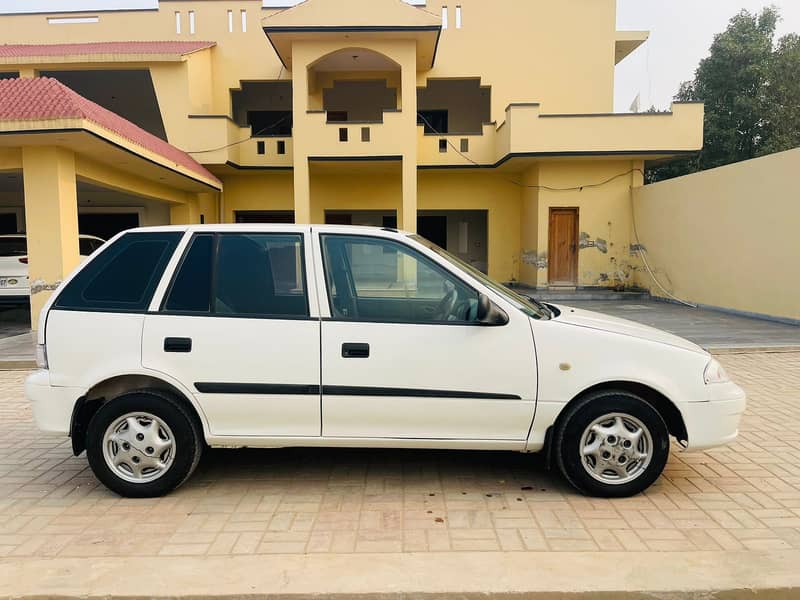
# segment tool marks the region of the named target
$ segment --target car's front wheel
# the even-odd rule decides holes
[[[151,497],[164,495],[179,486],[191,475],[199,460],[202,450],[202,435],[198,426],[182,405],[171,396],[157,390],[143,390],[124,394],[104,404],[91,419],[87,431],[86,445],[88,461],[97,478],[107,487],[120,495],[130,497]]]
[[[600,391],[586,396],[571,406],[559,421],[553,439],[555,460],[566,479],[582,493],[603,497],[628,497],[642,492],[658,479],[666,464],[669,453],[669,433],[663,418],[653,406],[640,397],[626,391]]]

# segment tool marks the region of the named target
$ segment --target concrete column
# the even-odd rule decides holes
[[[197,224],[200,222],[198,206],[197,201],[192,200],[187,202],[184,204],[176,204],[170,205],[170,224],[180,225],[187,224]]]
[[[309,224],[312,222],[310,187],[310,173],[308,156],[295,156],[293,173],[294,181],[294,201],[295,223],[300,224]]]
[[[40,310],[57,285],[79,264],[78,223],[75,158],[71,151],[55,147],[24,147],[22,151],[23,172],[29,264],[29,274],[31,285],[31,310],[32,328],[37,329]]]
[[[411,232],[416,232],[417,228],[417,207],[418,203],[417,194],[417,175],[416,152],[413,157],[403,155],[402,166],[402,209],[399,221],[399,228]]]
[[[538,167],[534,166],[523,173],[522,179],[523,187],[521,191],[521,210],[520,237],[521,243],[520,282],[535,287],[537,283],[539,266],[543,264],[546,257],[540,255],[538,248],[539,200],[539,189],[533,186],[538,185]]]
[[[205,221],[202,222],[209,224],[218,223],[220,218],[219,199],[219,193],[213,192],[215,193],[197,193],[198,215],[198,223],[201,223],[201,215]]]
[[[38,72],[34,68],[30,67],[20,67],[19,72],[19,78],[34,78],[38,76]]]
[[[309,82],[308,65],[311,60],[307,49],[293,46],[293,69],[292,74],[293,96],[293,184],[295,223],[300,224],[308,224],[312,222],[310,173],[308,158],[311,151],[313,142],[308,120],[309,96]]]
[[[416,46],[412,44],[405,49],[404,58],[401,63],[401,93],[403,130],[404,134],[403,145],[404,151],[402,157],[402,208],[399,221],[399,228],[416,233],[417,226],[418,189],[417,172],[417,79]]]

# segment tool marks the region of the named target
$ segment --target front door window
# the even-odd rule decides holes
[[[429,259],[408,247],[393,240],[358,236],[328,235],[322,237],[323,249],[332,316],[336,319],[416,323],[471,323],[476,321],[478,293]]]

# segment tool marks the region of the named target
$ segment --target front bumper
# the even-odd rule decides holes
[[[731,382],[722,384],[713,384],[709,386],[710,392],[710,400],[703,402],[692,402],[681,404],[680,409],[684,418],[688,436],[688,450],[701,450],[730,443],[737,437],[741,419],[746,408],[746,395],[743,389]]]
[[[55,387],[50,385],[49,372],[45,370],[37,370],[26,379],[25,386],[26,396],[31,403],[34,419],[38,428],[43,431],[69,434],[73,410],[75,403],[84,393],[81,389],[70,387]]]

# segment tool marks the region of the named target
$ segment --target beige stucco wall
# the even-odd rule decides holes
[[[648,261],[665,287],[678,297],[696,303],[791,319],[800,319],[800,281],[798,265],[800,258],[800,204],[796,176],[800,163],[800,148],[793,150],[639,188],[634,191],[635,217],[640,240],[647,250]],[[637,281],[657,295],[663,295],[644,272],[638,272]]]
[[[556,2],[521,0],[461,0],[457,2],[428,3],[428,9],[438,14],[445,3],[449,6],[449,28],[442,32],[435,69],[419,75],[420,85],[424,85],[426,78],[479,75],[483,85],[492,85],[491,120],[502,122],[507,104],[514,102],[540,102],[547,113],[609,112],[613,110],[614,59],[616,35],[616,0],[563,0]],[[462,6],[463,28],[455,28],[455,4]]]

